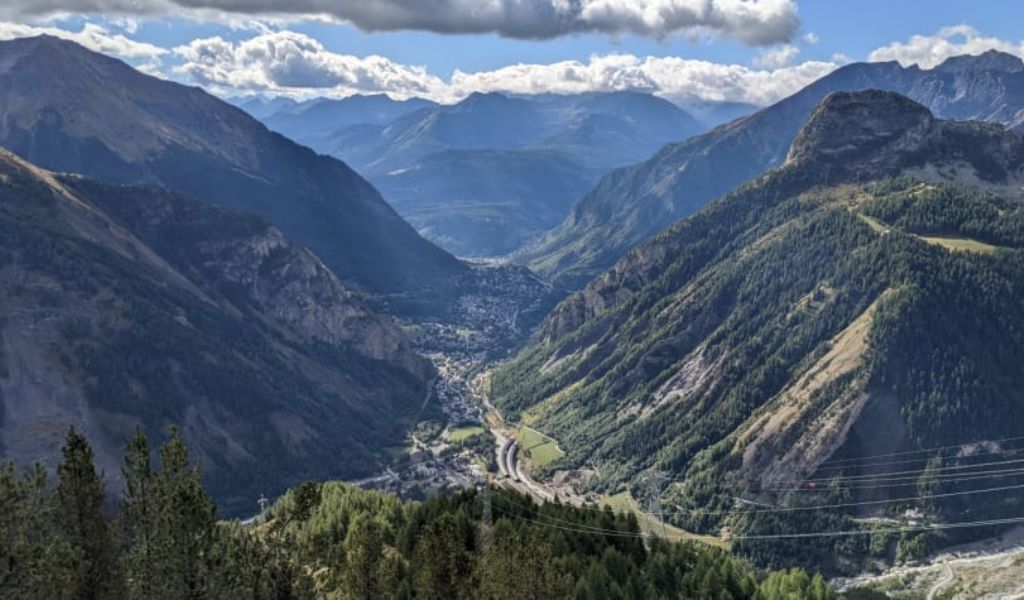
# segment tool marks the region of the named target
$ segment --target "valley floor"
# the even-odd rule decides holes
[[[1017,527],[996,538],[947,549],[920,564],[892,567],[879,574],[867,574],[852,578],[838,579],[832,582],[841,592],[856,588],[866,588],[885,593],[892,598],[908,600],[955,600],[1011,599],[1024,598],[1024,527]]]

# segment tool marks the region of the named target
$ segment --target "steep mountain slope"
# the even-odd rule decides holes
[[[504,255],[563,221],[568,207],[608,169],[645,159],[667,142],[680,140],[702,129],[700,124],[677,106],[649,94],[625,92],[573,95],[508,96],[501,94],[474,94],[459,103],[410,113],[385,125],[369,121],[344,127],[318,141],[309,140],[313,148],[346,160],[377,185],[400,214],[411,221],[422,234],[458,255]],[[274,118],[265,122],[275,129]]]
[[[312,254],[257,217],[218,208],[158,188],[107,185],[76,177],[58,177],[0,150],[0,412],[0,450],[5,458],[27,464],[43,456],[53,464],[69,423],[90,435],[111,485],[116,487],[124,441],[137,424],[152,434],[178,424],[201,455],[212,491],[229,512],[251,509],[253,498],[310,478],[360,476],[385,462],[385,445],[400,443],[422,405],[433,368],[413,352],[403,332],[344,284]]]
[[[240,110],[199,90],[149,77],[112,58],[93,53],[71,42],[45,37],[0,42],[0,144],[47,169],[81,173],[102,180],[127,183],[150,182],[185,191],[222,206],[249,210],[267,218],[286,234],[311,248],[336,274],[380,294],[436,287],[447,278],[466,273],[466,265],[422,238],[388,206],[370,184],[338,160],[321,156],[272,132]]]
[[[912,496],[916,485],[927,485],[929,453],[899,469],[914,475],[859,488],[841,477],[880,476],[875,455],[947,447],[944,469],[975,440],[1014,438],[1024,424],[1024,373],[1017,366],[1024,357],[1024,139],[997,124],[937,120],[924,107],[896,94],[874,91],[829,94],[794,141],[785,164],[709,205],[627,254],[609,271],[559,305],[548,318],[538,339],[492,378],[492,400],[512,419],[518,417],[556,438],[568,455],[560,467],[589,466],[601,473],[595,485],[614,489],[646,468],[663,468],[676,475],[666,497],[680,523],[710,531],[727,522],[740,531],[770,534],[858,527],[854,522],[824,520],[828,513],[731,517],[734,496],[769,503],[809,502],[799,491],[809,479],[825,491],[834,476],[846,502]],[[942,521],[970,506],[972,520],[1020,508],[1008,491],[979,503],[933,502],[921,507]],[[793,541],[786,550],[809,561],[834,541]],[[920,489],[957,490],[993,485],[990,479],[961,486],[954,481]],[[845,551],[867,557],[868,550],[851,542]],[[749,543],[742,547],[757,555],[767,544]]]
[[[644,163],[619,169],[608,174],[575,205],[567,220],[519,258],[551,281],[576,289],[613,264],[631,248],[681,218],[687,216],[712,199],[782,163],[792,141],[816,104],[830,92],[875,88],[899,92],[918,101],[945,118],[990,120],[1017,127],[1024,119],[1024,68],[1020,59],[993,51],[977,57],[956,57],[931,70],[901,67],[896,63],[860,63],[841,68],[790,97],[752,115],[717,128],[705,134],[666,147]]]

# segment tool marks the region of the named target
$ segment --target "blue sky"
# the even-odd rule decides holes
[[[274,4],[274,0],[5,0],[9,7],[0,7],[0,38],[44,32],[63,34],[98,50],[117,55],[155,74],[205,86],[220,95],[254,93],[306,96],[383,92],[398,97],[418,95],[451,102],[473,91],[556,92],[642,88],[675,99],[735,100],[762,104],[777,100],[850,60],[897,60],[929,67],[947,56],[996,48],[1021,55],[1024,3],[996,0],[970,3],[939,0],[925,2],[866,0],[851,2],[816,0],[596,0],[291,0]],[[280,10],[288,14],[267,14],[267,6]]]

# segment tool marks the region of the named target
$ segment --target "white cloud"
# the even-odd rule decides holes
[[[801,25],[795,0],[289,0],[285,2],[278,0],[5,0],[0,9],[0,19],[17,20],[73,14],[101,14],[111,16],[197,15],[206,18],[228,15],[256,18],[329,19],[348,22],[366,31],[423,30],[441,33],[493,33],[510,38],[543,39],[584,32],[628,33],[659,38],[677,33],[728,37],[755,46],[790,42]]]
[[[786,44],[777,47],[761,50],[752,63],[756,66],[768,69],[778,69],[787,65],[799,54],[800,49],[794,45],[790,44]]]
[[[871,52],[867,58],[871,61],[897,61],[904,66],[917,65],[923,68],[931,68],[954,56],[968,54],[976,55],[993,49],[1024,57],[1024,42],[1012,42],[982,35],[979,31],[968,25],[945,27],[933,35],[915,35],[905,42],[895,42]]]
[[[854,59],[845,54],[840,52],[832,55],[831,61],[840,65],[845,65],[854,62]]]
[[[222,92],[265,92],[301,96],[321,95],[342,96],[357,93],[387,93],[398,98],[419,96],[452,103],[474,92],[539,93],[569,94],[598,91],[646,91],[678,100],[723,100],[767,104],[785,97],[833,70],[838,65],[827,62],[807,62],[793,66],[761,69],[673,57],[639,57],[629,54],[593,55],[587,62],[572,60],[546,64],[516,64],[489,71],[471,72],[456,70],[448,81],[428,72],[424,67],[404,65],[379,56],[358,57],[331,52],[316,40],[300,33],[281,31],[257,35],[236,44],[219,37],[200,39],[174,50],[183,62],[173,68],[175,75]]]
[[[639,57],[629,54],[594,55],[587,61],[570,60],[547,64],[516,64],[489,71],[471,72],[456,70],[447,81],[418,66],[403,65],[379,56],[359,57],[331,52],[313,38],[296,32],[282,31],[257,35],[236,44],[218,37],[201,39],[175,49],[175,54],[183,61],[172,70],[178,76],[223,92],[265,92],[301,96],[321,95],[342,96],[357,93],[386,93],[399,98],[419,96],[452,103],[474,92],[539,93],[578,93],[598,91],[646,91],[678,100],[723,100],[767,104],[785,97],[833,70],[838,65],[827,62],[807,62],[792,66],[760,69],[673,57]]]
[[[355,93],[388,93],[397,97],[420,96],[432,97],[443,93],[444,83],[421,67],[402,65],[380,56],[357,57],[330,52],[317,40],[303,34],[287,31],[264,33],[238,43],[231,43],[219,37],[199,39],[173,50],[184,62],[173,69],[175,73],[200,84],[222,89],[300,94],[321,93],[348,95]]]
[[[162,56],[169,52],[165,49],[154,45],[133,40],[120,33],[114,33],[108,28],[96,23],[85,23],[79,31],[70,31],[54,26],[38,26],[0,21],[0,40],[43,35],[49,35],[71,40],[95,51],[116,56],[150,70],[157,66]]]

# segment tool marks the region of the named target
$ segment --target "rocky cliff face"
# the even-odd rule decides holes
[[[158,188],[101,184],[75,176],[56,176],[0,150],[0,404],[0,447],[5,457],[25,463],[58,458],[62,435],[70,423],[89,434],[111,485],[116,486],[124,441],[136,425],[158,438],[172,425],[179,425],[204,462],[211,490],[229,513],[249,510],[253,497],[312,478],[351,477],[368,474],[387,461],[384,446],[400,443],[423,403],[433,371],[428,362],[414,353],[401,329],[360,294],[347,287],[308,250],[292,242],[260,218],[219,208]]]
[[[67,176],[62,179],[72,190],[116,219],[209,293],[225,297],[238,311],[254,313],[261,318],[271,317],[285,332],[303,342],[319,341],[334,346],[346,346],[367,357],[400,365],[420,377],[426,377],[428,363],[411,350],[408,339],[392,319],[378,311],[363,294],[346,285],[307,249],[290,241],[275,227],[258,218],[240,212],[212,210],[200,201],[153,188],[129,186],[112,187],[79,177]]]

